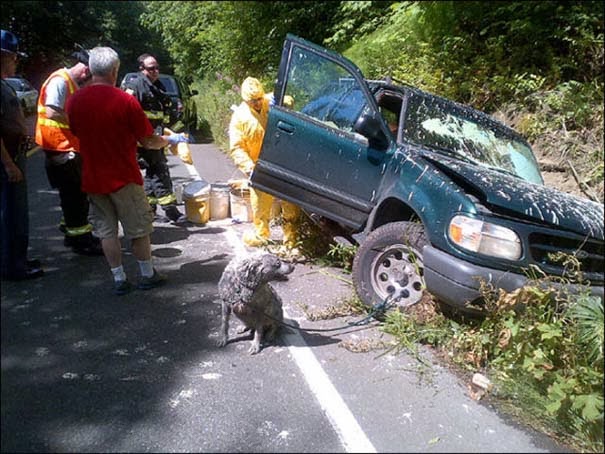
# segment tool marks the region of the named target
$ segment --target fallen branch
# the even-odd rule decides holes
[[[541,171],[546,172],[560,172],[562,173],[567,172],[567,168],[562,165],[556,163],[550,162],[539,162],[539,166]]]
[[[578,185],[581,191],[591,200],[597,202],[600,200],[598,198],[586,183],[580,180],[578,175],[576,171],[569,159],[567,162]]]

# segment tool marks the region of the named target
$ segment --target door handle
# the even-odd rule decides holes
[[[277,128],[289,134],[292,134],[295,130],[294,126],[290,124],[280,120],[277,124]]]

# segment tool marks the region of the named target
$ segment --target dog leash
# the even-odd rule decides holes
[[[300,331],[315,332],[324,332],[337,331],[350,328],[356,326],[360,326],[369,323],[371,318],[376,318],[377,321],[380,316],[385,314],[386,311],[396,304],[389,301],[393,299],[393,294],[387,296],[383,302],[373,305],[368,316],[356,322],[349,323],[346,325],[334,328],[301,328],[276,319],[266,314],[263,315],[283,325]]]

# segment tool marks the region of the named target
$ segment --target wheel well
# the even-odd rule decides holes
[[[386,198],[375,211],[372,221],[371,219],[370,232],[381,226],[391,222],[408,221],[412,221],[419,218],[415,212],[410,206],[395,198]]]

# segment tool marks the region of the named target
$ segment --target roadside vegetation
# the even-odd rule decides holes
[[[360,67],[367,78],[393,78],[486,111],[524,134],[532,145],[545,175],[559,175],[563,190],[603,203],[604,199],[604,67],[604,14],[602,1],[525,1],[481,2],[425,1],[259,2],[255,1],[193,2],[154,1],[150,2],[80,1],[76,2],[8,1],[3,4],[2,27],[16,32],[30,58],[21,62],[21,72],[37,86],[52,70],[65,63],[76,42],[86,47],[105,44],[116,48],[123,59],[122,72],[135,70],[136,56],[144,52],[156,53],[164,71],[181,77],[197,90],[198,134],[228,150],[227,129],[233,104],[240,104],[239,85],[248,74],[258,78],[272,91],[285,35],[289,32],[342,53]],[[486,289],[490,311],[483,320],[461,320],[446,313],[429,297],[406,310],[390,312],[382,327],[397,339],[397,348],[415,349],[418,344],[430,345],[462,372],[481,372],[493,382],[489,390],[472,390],[476,396],[498,401],[502,408],[580,451],[603,452],[603,305],[584,293],[574,297],[555,295],[537,269],[531,271],[534,284],[511,294],[495,294]],[[303,251],[307,258],[349,271],[355,248],[330,241],[308,219],[304,225]],[[581,272],[570,258],[561,258],[569,261],[570,278],[581,282]]]

